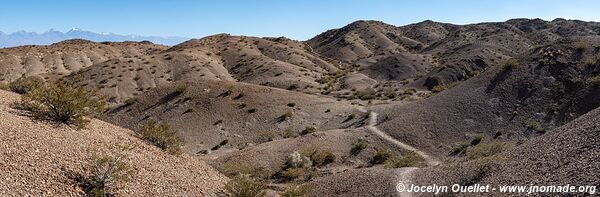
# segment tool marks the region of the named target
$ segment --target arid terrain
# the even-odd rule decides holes
[[[226,185],[242,176],[265,185],[262,189],[267,196],[419,196],[395,191],[398,183],[427,185],[478,184],[544,185],[563,184],[600,186],[600,119],[600,23],[571,20],[512,19],[507,21],[460,25],[427,21],[398,27],[378,21],[357,21],[340,28],[326,31],[306,41],[297,41],[283,37],[265,38],[219,34],[187,41],[171,47],[146,42],[94,42],[83,40],[69,40],[45,46],[24,46],[0,49],[0,85],[9,91],[17,81],[39,81],[43,84],[66,83],[88,90],[97,90],[104,96],[109,109],[83,129],[31,120],[11,105],[21,96],[0,89],[0,135],[2,139],[0,195],[83,195],[84,189],[70,176],[87,172],[80,163],[90,154],[89,149],[116,154],[113,147],[132,146],[125,151],[135,172],[129,180],[116,185],[116,196],[223,196],[232,191]],[[162,122],[183,139],[181,155],[169,155],[139,137],[139,132],[154,120]],[[301,195],[290,195],[295,187]],[[496,196],[507,196],[501,193],[489,193]],[[450,196],[467,194],[445,193]]]

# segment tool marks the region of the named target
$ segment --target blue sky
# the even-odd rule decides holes
[[[75,27],[96,32],[111,32],[121,34],[198,37],[219,33],[230,33],[236,35],[265,36],[284,36],[300,40],[307,39],[326,30],[343,26],[355,20],[364,19],[380,20],[393,25],[404,25],[430,19],[436,21],[460,24],[495,21],[504,21],[511,18],[539,18],[550,20],[558,17],[591,21],[600,21],[600,1],[588,0],[507,0],[499,1],[477,0],[437,0],[427,1],[373,0],[235,0],[3,0],[0,4],[0,31],[9,33],[21,30],[40,32],[44,32],[52,28],[63,32]]]

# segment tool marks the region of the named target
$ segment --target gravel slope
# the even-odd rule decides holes
[[[19,116],[15,110],[9,108],[9,104],[19,99],[18,95],[0,90],[0,172],[0,196],[16,195],[51,196],[82,195],[82,190],[73,179],[69,178],[69,174],[85,174],[84,165],[90,155],[89,150],[105,151],[114,146],[130,145],[132,149],[126,153],[129,157],[128,162],[135,172],[128,183],[117,185],[117,196],[214,196],[222,191],[222,187],[227,179],[203,162],[184,154],[180,156],[174,156],[166,154],[154,147],[146,144],[133,136],[133,132],[95,119],[87,128],[78,131],[67,127],[56,127],[40,122],[33,122],[27,117]]]

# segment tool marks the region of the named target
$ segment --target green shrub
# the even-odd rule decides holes
[[[500,129],[499,129],[495,132],[494,137],[495,138],[497,138],[503,135],[504,133],[504,131]]]
[[[461,143],[460,143],[454,146],[451,153],[453,155],[459,155],[464,154],[466,150],[470,145],[469,143],[463,142]]]
[[[84,185],[86,192],[88,196],[102,197],[109,196],[113,196],[112,191],[114,189],[114,185],[120,182],[124,182],[129,180],[129,178],[133,172],[129,166],[125,161],[125,155],[121,154],[113,155],[101,155],[93,154],[89,161],[89,168],[92,174],[84,180]]]
[[[46,86],[41,86],[30,91],[22,97],[21,102],[15,105],[16,108],[27,111],[29,115],[36,119],[47,120],[62,124],[73,125],[82,128],[90,121],[85,116],[93,116],[102,114],[104,112],[106,104],[102,97],[95,91],[89,91],[79,87],[73,87],[70,85],[62,83],[59,83]]]
[[[314,166],[324,166],[331,163],[335,162],[336,156],[332,152],[328,150],[323,150],[325,151],[314,151],[309,157],[311,160]]]
[[[536,131],[538,133],[545,133],[546,131],[546,129],[542,127],[541,123],[538,122],[534,120],[530,120],[528,121],[527,122],[527,128],[531,130]]]
[[[178,136],[176,132],[171,130],[168,124],[157,121],[153,119],[147,123],[143,126],[141,130],[137,132],[140,138],[147,141],[156,146],[160,148],[170,154],[181,154],[181,147],[184,142],[182,138]]]
[[[245,176],[239,176],[229,181],[225,186],[225,189],[228,194],[235,197],[262,197],[266,195],[264,190],[268,188],[267,187],[266,183],[258,180],[255,180],[249,177]]]
[[[441,92],[447,89],[446,86],[442,85],[437,85],[432,88],[432,92],[435,93]]]
[[[277,137],[277,133],[272,131],[262,131],[264,132],[260,132],[257,134],[257,138],[256,142],[259,143],[263,143],[272,141]]]
[[[358,98],[362,100],[371,100],[376,98],[376,93],[374,89],[370,88],[368,89],[362,90],[355,93],[355,96]]]
[[[36,78],[24,78],[22,77],[8,84],[8,86],[9,90],[19,94],[24,94],[28,93],[28,92],[40,87],[44,84],[43,83],[40,79]]]
[[[179,95],[179,94],[183,94],[183,93],[187,92],[188,87],[186,86],[188,85],[182,85],[184,84],[176,86],[175,93]]]
[[[125,105],[127,106],[135,104],[137,101],[138,103],[138,98],[136,97],[133,97],[126,99],[124,102]]]
[[[308,194],[308,189],[309,191],[308,185],[302,185],[298,186],[291,186],[286,189],[281,195],[283,197],[304,197],[313,196]]]
[[[293,113],[289,111],[281,115],[278,119],[283,120],[287,120],[293,117]]]
[[[575,50],[578,52],[582,52],[588,48],[587,44],[584,42],[583,42],[579,41],[581,42],[576,42],[575,45]]]
[[[254,165],[248,163],[230,162],[229,163],[225,163],[215,167],[218,171],[231,178],[239,176],[248,176],[255,179],[266,179],[269,177],[269,173],[262,167],[258,167]]]
[[[595,76],[588,79],[589,82],[594,85],[599,86],[600,86],[600,75],[596,76]]]
[[[309,175],[310,171],[310,168],[306,167],[301,167],[303,168],[288,168],[281,172],[280,175],[283,178],[288,181],[292,181],[297,179],[301,179],[306,180]]]
[[[282,132],[281,136],[286,139],[289,138],[293,138],[298,136],[298,133],[293,130],[293,128],[289,127],[287,128]]]
[[[383,164],[389,159],[392,157],[392,152],[388,150],[378,150],[374,156],[372,158],[370,162],[372,163],[370,164]]]
[[[364,139],[361,138],[357,140],[358,141],[354,143],[352,149],[351,148],[351,153],[355,155],[360,153],[360,152],[368,147],[368,141]]]
[[[516,59],[512,58],[510,59],[508,59],[503,65],[503,69],[506,70],[510,70],[516,68],[519,64],[519,63]]]
[[[422,165],[425,161],[425,159],[414,151],[408,151],[400,158],[396,157],[392,157],[388,159],[384,162],[385,167],[391,168],[412,167],[418,166]]]
[[[316,128],[311,126],[307,126],[302,132],[301,135],[305,135],[310,134],[316,132]]]
[[[467,148],[466,153],[467,158],[472,160],[487,157],[492,156],[499,153],[503,151],[503,150],[506,146],[506,143],[495,141],[489,143],[481,144]]]
[[[480,135],[478,135],[474,137],[471,142],[471,145],[476,145],[478,144],[483,140],[484,136]]]

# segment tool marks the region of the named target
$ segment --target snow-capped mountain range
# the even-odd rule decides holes
[[[6,34],[0,31],[0,48],[12,47],[26,45],[47,45],[58,42],[71,39],[82,39],[99,42],[106,41],[149,41],[157,44],[170,45],[175,45],[190,39],[183,37],[167,37],[151,36],[129,35],[122,35],[111,33],[97,33],[76,28],[73,28],[65,33],[52,29],[44,33],[20,31],[9,34]]]

